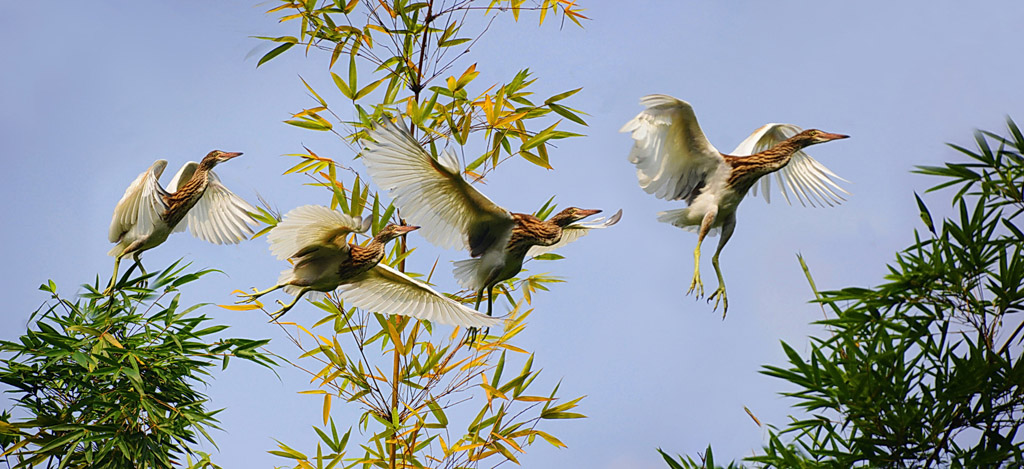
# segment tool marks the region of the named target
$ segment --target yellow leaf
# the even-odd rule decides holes
[[[323,416],[323,424],[327,425],[329,418],[332,400],[332,395],[328,393],[324,393]]]
[[[513,399],[517,401],[530,402],[546,402],[553,401],[553,398],[538,396],[520,396]]]
[[[218,305],[219,307],[230,310],[235,311],[246,311],[258,309],[262,308],[262,304],[258,302],[254,304],[228,305]]]
[[[495,437],[505,442],[521,453],[523,452],[522,448],[516,443],[514,441],[494,432],[490,433]]]
[[[103,333],[100,337],[114,346],[121,349],[124,349],[123,345],[115,338],[109,334],[107,333]]]

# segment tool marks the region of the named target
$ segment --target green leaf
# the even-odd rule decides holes
[[[936,232],[930,212],[924,203],[916,192],[914,194],[920,212],[920,216],[922,220],[928,228],[932,234],[936,234]]]
[[[264,63],[276,57],[289,49],[295,45],[295,43],[285,43],[273,49],[263,56],[259,60],[257,64],[257,68]]]

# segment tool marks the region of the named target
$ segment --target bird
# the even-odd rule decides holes
[[[141,253],[162,244],[171,233],[185,230],[187,226],[195,237],[217,244],[238,243],[254,233],[250,223],[256,224],[249,213],[257,211],[254,207],[227,189],[212,170],[219,164],[242,155],[242,153],[212,150],[199,162],[189,161],[183,165],[170,182],[169,191],[160,185],[159,180],[168,162],[160,158],[133,181],[115,207],[109,230],[109,241],[116,244],[107,254],[116,257],[111,282],[104,294],[110,294],[116,283],[119,264],[123,257],[131,255],[144,274],[140,258]]]
[[[666,200],[685,200],[688,207],[659,213],[658,220],[699,234],[694,254],[694,274],[687,294],[697,291],[696,298],[702,298],[704,290],[699,271],[701,244],[706,236],[720,230],[721,237],[712,259],[719,285],[707,301],[715,300],[714,310],[723,303],[723,320],[729,307],[725,285],[719,262],[719,255],[733,233],[736,223],[736,209],[749,190],[756,196],[759,182],[765,201],[770,203],[770,174],[774,172],[783,197],[791,204],[789,191],[803,204],[834,206],[845,200],[837,191],[849,195],[832,178],[847,182],[805,153],[803,149],[811,145],[848,138],[848,136],[814,129],[804,130],[792,124],[769,123],[757,129],[730,154],[722,154],[705,138],[690,103],[666,95],[656,94],[643,97],[639,102],[646,108],[621,128],[619,132],[629,132],[635,142],[627,158],[635,165],[639,184],[646,192]]]
[[[272,315],[272,321],[277,320],[291,309],[307,292],[329,292],[337,290],[339,296],[353,306],[383,314],[409,316],[418,319],[465,327],[488,327],[502,323],[501,319],[488,317],[461,304],[439,293],[428,286],[381,262],[384,257],[386,243],[420,227],[389,224],[382,229],[364,246],[347,242],[349,234],[367,232],[370,223],[321,205],[304,205],[289,211],[278,225],[269,232],[268,237],[271,252],[280,260],[290,259],[293,263],[292,267],[282,271],[276,285],[266,290],[243,294],[246,301],[253,301],[266,294],[282,288],[296,297]]]
[[[475,309],[479,309],[483,294],[487,293],[487,315],[493,315],[493,286],[520,273],[526,256],[535,256],[562,246],[582,237],[590,231],[614,225],[621,217],[621,210],[606,220],[600,219],[587,223],[576,223],[602,210],[568,207],[546,220],[541,220],[531,214],[514,213],[496,204],[463,178],[458,160],[452,153],[445,151],[435,160],[411,134],[401,118],[394,122],[386,119],[368,133],[361,157],[372,179],[380,187],[390,192],[401,215],[409,222],[422,226],[421,233],[429,242],[443,248],[466,248],[472,258],[455,262],[454,275],[461,286],[476,293]]]

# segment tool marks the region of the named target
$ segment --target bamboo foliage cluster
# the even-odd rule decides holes
[[[535,391],[540,370],[534,366],[534,355],[514,345],[532,312],[533,293],[561,280],[540,273],[504,282],[497,287],[512,309],[503,328],[477,335],[458,330],[440,332],[430,323],[399,316],[386,316],[345,306],[344,299],[332,294],[315,304],[324,316],[310,327],[282,322],[302,356],[293,364],[309,374],[314,387],[305,393],[323,397],[323,410],[312,454],[300,448],[313,446],[311,442],[280,442],[273,454],[292,460],[295,467],[474,467],[518,461],[527,446],[541,440],[560,448],[566,445],[540,427],[543,421],[584,417],[573,410],[583,397],[559,398],[557,385],[545,393]],[[382,119],[405,119],[436,158],[438,139],[458,146],[467,180],[478,180],[514,155],[545,168],[552,168],[549,151],[554,141],[579,135],[559,129],[559,125],[586,125],[579,112],[563,103],[579,89],[562,92],[536,103],[529,88],[536,81],[525,69],[503,84],[477,89],[478,66],[458,64],[477,37],[464,37],[465,26],[481,19],[472,14],[511,13],[516,20],[523,10],[539,11],[541,21],[555,13],[576,23],[583,17],[572,1],[548,0],[529,8],[520,1],[480,3],[471,1],[283,1],[269,12],[299,24],[299,36],[263,37],[279,44],[258,62],[263,64],[295,46],[330,52],[328,66],[336,91],[319,92],[302,80],[314,103],[285,122],[308,130],[332,132],[358,151],[358,141]],[[289,155],[300,160],[284,174],[303,174],[329,194],[331,207],[352,215],[371,219],[372,235],[389,223],[401,223],[401,213],[353,169],[323,151],[304,148],[304,153]],[[354,449],[350,429],[341,434],[330,412],[339,402],[359,407],[358,430],[366,439]],[[402,270],[413,252],[404,241],[391,244],[382,262]],[[435,260],[429,274],[405,273],[428,282],[450,270]],[[340,111],[323,97],[339,95],[352,104],[350,113]],[[258,236],[272,230],[279,217],[265,210],[259,218],[268,225]],[[467,304],[475,299],[474,292],[463,291],[448,295]],[[543,219],[553,211],[551,200],[536,212]],[[483,151],[468,150],[476,135],[481,135]],[[549,253],[539,258],[552,261],[562,257]],[[230,308],[263,308],[261,303]],[[538,122],[545,122],[542,130],[533,130]],[[355,116],[346,122],[339,115]]]
[[[207,396],[197,390],[218,362],[225,368],[233,356],[268,367],[277,365],[270,356],[260,350],[268,341],[237,338],[212,339],[228,326],[209,325],[210,317],[191,314],[203,305],[181,306],[179,289],[212,271],[187,272],[177,262],[163,271],[129,278],[130,269],[112,297],[100,294],[101,284],[84,286],[90,291],[73,302],[57,294],[57,285],[50,281],[40,287],[52,299],[28,319],[33,326],[16,342],[0,341],[0,381],[9,386],[17,397],[13,408],[32,417],[16,420],[9,411],[0,416],[0,459],[9,467],[126,468],[213,467],[208,454],[195,450],[200,438],[214,442],[206,429],[217,428],[216,410],[207,409]]]
[[[1008,121],[1008,136],[978,131],[975,150],[953,145],[969,162],[949,163],[941,167],[920,167],[916,172],[944,179],[928,192],[954,188],[952,217],[938,220],[920,197],[915,197],[926,232],[914,232],[914,244],[897,254],[884,284],[871,288],[854,287],[815,293],[828,318],[819,322],[830,335],[813,338],[806,355],[783,343],[789,362],[787,366],[766,366],[763,372],[792,384],[798,389],[787,393],[801,413],[783,428],[772,428],[762,454],[745,459],[764,467],[1020,467],[1024,462],[1020,431],[1024,421],[1024,363],[1021,359],[1024,324],[1024,231],[1020,227],[1020,216],[1024,211],[1024,135],[1012,121]],[[710,446],[700,458],[663,456],[673,468],[715,467]]]

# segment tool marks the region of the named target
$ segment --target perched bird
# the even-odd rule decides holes
[[[501,323],[500,319],[488,317],[442,295],[424,283],[414,279],[380,262],[384,256],[386,243],[419,227],[388,224],[365,246],[348,243],[349,234],[367,231],[369,224],[324,206],[308,205],[292,209],[268,235],[271,252],[280,259],[292,259],[293,267],[283,271],[276,285],[269,289],[246,295],[250,301],[281,288],[296,298],[271,316],[274,321],[292,308],[306,292],[329,292],[334,290],[351,305],[379,313],[400,315],[463,327],[488,327]]]
[[[422,227],[421,233],[430,242],[440,247],[468,249],[472,258],[456,262],[454,273],[461,286],[477,292],[477,309],[486,291],[488,299],[487,314],[491,316],[493,304],[492,288],[500,282],[513,277],[521,271],[525,256],[534,256],[572,242],[594,229],[614,225],[621,218],[621,210],[608,219],[585,223],[575,223],[601,211],[569,207],[545,221],[528,214],[512,213],[496,204],[463,179],[458,161],[453,154],[444,151],[436,161],[410,133],[404,122],[393,123],[386,120],[369,133],[373,141],[366,141],[362,158],[373,180],[382,188],[391,191],[396,205],[405,219]]]
[[[187,225],[195,237],[217,244],[238,243],[253,233],[250,223],[256,224],[249,214],[256,209],[226,188],[212,170],[216,165],[241,155],[243,153],[213,150],[198,163],[191,161],[184,164],[171,181],[169,187],[174,192],[169,192],[160,185],[159,179],[167,164],[167,160],[159,159],[147,170],[139,175],[127,189],[115,208],[109,230],[109,241],[117,244],[107,254],[116,257],[111,283],[104,294],[109,294],[116,283],[119,263],[123,257],[131,255],[142,270],[140,254],[163,243],[171,233],[184,230]]]
[[[712,260],[720,285],[707,301],[715,300],[715,310],[721,299],[724,318],[728,305],[724,281],[719,264],[719,254],[732,235],[736,223],[735,210],[750,188],[756,196],[758,180],[766,201],[770,201],[770,178],[765,176],[774,172],[783,195],[790,204],[789,191],[802,203],[834,205],[844,200],[836,191],[848,194],[830,178],[835,178],[846,182],[801,150],[807,146],[848,137],[815,129],[803,130],[794,125],[772,123],[762,126],[745,139],[730,155],[719,152],[707,139],[700,128],[690,103],[665,95],[649,95],[639,101],[647,108],[622,127],[620,132],[629,132],[635,141],[628,160],[636,165],[639,184],[647,192],[666,200],[685,200],[689,207],[659,213],[659,220],[699,234],[694,254],[695,268],[688,295],[696,289],[698,299],[704,294],[699,271],[700,249],[704,237],[720,229],[722,235]]]

